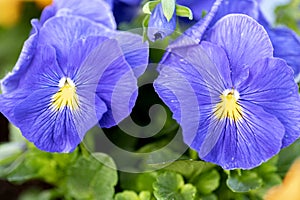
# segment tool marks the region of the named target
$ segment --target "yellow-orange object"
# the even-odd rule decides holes
[[[21,6],[21,2],[23,1],[17,0],[0,0],[0,26],[9,27],[13,26],[18,20],[20,16]]]
[[[289,170],[284,179],[282,185],[275,187],[270,190],[269,190],[264,199],[267,200],[300,200],[300,159],[299,159],[294,162],[294,163]]]
[[[46,7],[46,6],[51,4],[52,2],[52,0],[35,0],[35,1],[40,8],[42,8]]]
[[[29,2],[33,1],[41,8],[43,8],[48,5],[52,3],[52,0],[8,0],[0,0],[0,26],[6,27],[10,27],[16,24],[18,21],[20,17],[21,11],[21,7],[23,2]]]

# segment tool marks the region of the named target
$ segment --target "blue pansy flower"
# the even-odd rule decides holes
[[[62,16],[49,19],[39,30],[38,44],[30,62],[18,80],[18,87],[12,91],[6,92],[0,96],[1,112],[14,124],[19,127],[24,137],[35,144],[39,149],[51,152],[70,152],[81,142],[86,132],[98,122],[104,127],[110,127],[129,115],[136,99],[137,81],[131,68],[125,59],[117,40],[97,35],[101,29],[90,21],[73,16]]]
[[[63,16],[72,16],[90,21],[91,26],[97,27],[97,32],[95,34],[111,38],[117,39],[125,56],[126,60],[130,65],[133,70],[136,77],[140,77],[147,68],[149,51],[147,42],[143,42],[141,36],[127,32],[119,31],[112,29],[115,25],[110,21],[114,20],[112,14],[107,7],[106,3],[101,0],[94,0],[88,3],[88,5],[81,5],[82,1],[80,0],[59,0],[54,2],[54,4],[47,7],[45,9],[42,13],[41,20],[33,19],[31,22],[33,29],[29,38],[25,42],[20,56],[12,72],[7,75],[1,82],[1,88],[3,93],[11,92],[17,88],[23,75],[26,71],[36,51],[39,40],[40,29],[46,21],[54,17]],[[65,41],[59,37],[60,33],[54,33],[61,39],[62,43],[57,45],[64,46]],[[98,7],[105,9],[105,13],[99,12]]]
[[[161,3],[158,3],[151,13],[148,25],[147,35],[150,40],[154,42],[155,41],[158,39],[163,39],[173,33],[176,27],[176,14],[175,9],[172,18],[168,21],[164,14],[163,10],[162,5]]]
[[[269,159],[280,151],[280,149],[289,145],[300,137],[300,100],[297,86],[293,78],[293,71],[283,59],[273,57],[273,48],[267,32],[254,19],[242,14],[231,14],[225,16],[216,22],[214,26],[206,33],[206,37],[199,45],[197,40],[182,37],[178,39],[185,41],[171,45],[160,64],[158,77],[154,84],[155,90],[173,113],[173,117],[182,126],[184,142],[199,153],[199,157],[206,161],[215,163],[226,169],[233,169],[237,168],[248,169],[255,167]],[[216,12],[220,2],[218,0],[211,11],[203,22],[201,27],[198,31],[203,32]],[[193,31],[188,33],[192,35]]]
[[[71,152],[81,142],[86,132],[97,123],[102,127],[112,127],[128,116],[134,105],[137,95],[137,77],[143,73],[148,61],[148,43],[142,43],[142,37],[134,34],[116,31],[96,20],[90,19],[82,13],[78,16],[64,8],[57,10],[56,14],[41,23],[36,20],[32,21],[33,31],[24,45],[20,56],[12,72],[7,75],[1,82],[2,95],[0,97],[0,111],[14,124],[19,127],[24,137],[35,144],[40,149],[51,152]],[[68,10],[73,10],[75,5]]]
[[[288,65],[292,67],[294,71],[294,76],[297,82],[300,82],[300,60],[298,59],[300,55],[300,38],[295,32],[288,28],[283,26],[276,27],[272,27],[266,19],[260,9],[260,5],[261,1],[255,0],[224,0],[220,2],[220,5],[216,11],[213,15],[212,19],[209,20],[209,24],[208,28],[212,27],[215,23],[217,21],[224,16],[231,13],[238,13],[245,14],[253,18],[259,22],[264,27],[268,34],[272,43],[274,50],[274,56],[284,59],[288,64]],[[208,8],[205,5],[213,2],[213,0],[205,0],[206,4],[198,4],[199,13],[202,9]],[[202,26],[203,21],[199,21],[199,23],[191,29],[195,30]],[[190,34],[198,39],[202,37],[202,32],[199,36],[195,34]]]

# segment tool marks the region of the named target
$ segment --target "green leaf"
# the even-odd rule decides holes
[[[191,184],[185,184],[181,189],[181,193],[183,198],[182,199],[186,200],[190,200],[195,199],[197,191],[196,187],[195,187]]]
[[[124,192],[116,194],[115,199],[116,200],[140,200],[139,196],[134,192],[132,191],[124,191]]]
[[[117,193],[114,200],[151,200],[151,193],[148,191],[142,191],[138,196],[134,191],[130,191],[126,190],[120,193]]]
[[[193,177],[195,177],[201,173],[206,171],[214,167],[216,165],[213,165],[213,164],[201,161],[187,160],[176,160],[178,161],[168,162],[170,163],[167,162],[151,166],[159,168],[163,168],[166,170],[173,171],[181,174],[187,178],[189,179]]]
[[[108,156],[104,154],[100,153],[95,153],[88,157],[84,157],[82,156],[78,158],[75,164],[68,169],[68,174],[66,178],[66,185],[68,193],[74,198],[79,199],[91,199],[112,200],[114,193],[114,187],[117,182],[117,174],[113,160]]]
[[[281,24],[283,24],[287,26],[299,34],[300,34],[300,31],[298,23],[300,20],[300,15],[299,11],[300,1],[298,0],[291,0],[290,3],[285,5],[279,6],[275,9],[276,17],[276,23]]]
[[[164,12],[164,15],[169,22],[173,16],[174,12],[175,12],[175,8],[176,2],[175,0],[161,0],[163,12]]]
[[[27,151],[18,158],[18,163],[12,163],[17,166],[12,168],[6,178],[10,181],[16,181],[21,182],[35,178],[39,178],[47,182],[58,186],[65,176],[66,170],[74,161],[77,157],[77,153],[76,149],[73,153],[66,154],[52,153],[44,152],[39,150],[34,147],[27,149]]]
[[[280,173],[280,175],[284,176],[289,169],[291,165],[294,161],[299,155],[300,149],[300,139],[298,139],[298,140],[289,146],[281,150],[279,154],[278,165],[277,163],[278,169],[278,173]]]
[[[250,171],[243,171],[241,175],[237,174],[239,173],[233,173],[236,171],[231,171],[231,172],[226,182],[227,186],[234,192],[249,192],[249,191],[257,189],[261,187],[263,182],[261,178],[259,177],[258,177],[257,173]]]
[[[158,0],[154,1],[150,1],[145,4],[142,9],[145,14],[151,14],[152,12],[152,11],[160,1]]]
[[[182,17],[188,17],[191,21],[193,18],[193,14],[191,10],[189,10],[191,9],[185,6],[182,6],[177,4],[176,7],[176,15]]]
[[[214,194],[211,194],[207,195],[201,196],[200,200],[218,200],[218,197]]]
[[[196,189],[193,185],[189,184],[184,185],[184,181],[182,176],[173,172],[167,172],[160,174],[157,178],[156,182],[153,185],[154,191],[154,195],[157,199],[158,200],[193,200],[196,195]]]
[[[139,192],[144,191],[142,190],[147,190],[152,192],[153,188],[152,187],[153,184],[156,180],[157,174],[156,172],[142,173],[129,173],[121,172],[120,175],[120,184],[122,189],[127,190],[133,190]]]
[[[196,179],[197,180],[195,184],[197,188],[198,191],[203,194],[209,194],[211,193],[219,187],[220,181],[220,176],[217,170],[214,169],[205,173],[200,174]]]
[[[18,157],[22,154],[26,147],[26,143],[24,142],[8,142],[10,143],[5,143],[0,145],[0,165],[5,165],[9,164],[14,161]]]
[[[143,20],[142,24],[143,30],[143,42],[147,41],[148,38],[147,33],[148,29],[148,25],[150,17],[150,15],[146,15]]]
[[[143,191],[141,192],[140,192],[139,196],[140,200],[151,200],[151,193],[148,191]]]

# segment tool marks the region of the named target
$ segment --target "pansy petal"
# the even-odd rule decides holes
[[[70,119],[69,112],[64,112],[58,113],[51,109],[51,96],[57,92],[57,88],[49,88],[43,90],[37,90],[27,97],[24,101],[17,105],[14,111],[15,117],[17,122],[16,124],[21,130],[23,136],[33,143],[42,150],[53,152],[63,152],[69,145],[72,140],[76,145],[81,141],[76,130],[74,122]]]
[[[247,66],[252,65],[255,61],[259,59],[273,56],[273,49],[272,44],[269,38],[267,33],[262,26],[258,24],[255,20],[245,15],[241,14],[231,14],[224,17],[217,22],[211,30],[208,36],[208,40],[216,44],[224,49],[229,59],[230,64],[232,69],[232,73],[233,81],[234,82]]]
[[[78,71],[83,62],[84,62],[92,51],[98,51],[98,53],[97,57],[101,57],[102,60],[105,55],[101,56],[105,52],[101,46],[102,45],[106,45],[102,43],[110,38],[99,36],[89,36],[86,38],[80,39],[75,42],[74,42],[68,55],[68,63],[66,68],[65,69],[66,71],[66,75],[71,78],[76,78],[76,74],[81,74]],[[94,65],[87,69],[83,72],[82,73],[88,73],[88,75],[93,75],[94,70],[102,69]],[[98,61],[98,65],[102,65],[102,64],[99,59]],[[97,80],[100,78],[99,73],[98,76],[99,76]],[[108,47],[106,46],[106,48],[110,48]]]
[[[33,32],[30,36],[25,42],[22,49],[21,53],[16,64],[13,69],[13,71],[7,74],[1,81],[1,89],[3,93],[3,94],[11,92],[16,89],[18,88],[20,80],[24,78],[24,74],[28,71],[28,66],[32,60],[33,57],[35,53],[39,34],[38,26],[38,22],[37,20],[33,20],[31,21],[33,28]]]
[[[70,50],[73,45],[77,40],[84,39],[89,36],[103,36],[108,35],[112,31],[105,27],[95,23],[90,20],[77,16],[63,16],[59,17],[49,18],[40,31],[39,44],[45,44],[52,45],[56,50],[59,63],[62,67],[67,65],[67,58]]]
[[[225,79],[229,77],[229,70],[225,70],[228,66],[228,61],[223,50],[215,45],[206,42],[202,48],[208,48],[209,50],[208,54],[198,45],[174,49],[161,64],[159,76],[154,83],[154,87],[156,91],[161,98],[171,110],[173,113],[173,118],[182,125],[184,139],[187,144],[191,144],[191,143],[195,137],[195,131],[199,131],[197,127],[207,118],[207,112],[209,112],[213,109],[211,105],[217,102],[221,93],[230,85],[231,81]],[[217,55],[220,57],[212,59],[210,56],[215,56]]]
[[[149,55],[149,46],[148,42],[143,42],[143,38],[137,34],[133,34],[129,32],[118,31],[113,38],[117,39],[120,46],[124,54],[126,60],[131,67],[134,72],[135,76],[138,77],[142,75],[145,71],[147,67],[148,63]]]
[[[293,68],[294,72],[294,76],[296,80],[296,82],[300,82],[300,62],[298,58],[299,58],[300,54],[300,39],[298,35],[292,30],[284,26],[276,27],[272,27],[269,23],[265,18],[262,12],[260,12],[259,15],[258,22],[263,25],[267,32],[273,45],[274,49],[274,56],[277,57],[284,59],[287,63],[287,64]]]
[[[41,22],[42,24],[50,18],[53,17],[58,14],[59,15],[66,13],[72,15],[81,16],[93,21],[104,25],[111,29],[116,29],[116,24],[111,10],[109,5],[104,1],[98,0],[90,0],[87,4],[85,1],[79,0],[55,0],[53,4],[52,5],[47,7],[43,12],[41,18]]]
[[[150,16],[150,17],[147,30],[147,35],[150,40],[154,42],[155,41],[159,39],[163,39],[169,35],[173,33],[176,27],[176,14],[175,9],[172,17],[169,22],[164,14],[163,10],[162,5],[161,3],[158,3],[152,12],[152,13]]]
[[[285,136],[282,143],[282,147],[286,147],[300,137],[300,100],[298,92],[298,87],[294,81],[292,69],[288,66],[284,60],[273,58],[266,59],[262,59],[250,66],[250,76],[240,89],[240,94],[241,100],[252,102],[262,107],[267,112],[274,115],[279,119],[286,129]]]
[[[75,81],[78,85],[78,89],[83,90],[87,87],[91,90],[96,91],[98,96],[106,103],[107,110],[99,121],[101,127],[110,127],[118,123],[129,115],[135,103],[137,96],[137,80],[132,70],[126,61],[117,41],[113,39],[106,40],[93,50],[90,53],[79,68]],[[92,84],[96,87],[92,89]]]
[[[14,113],[14,109],[16,106],[17,105],[27,97],[30,92],[29,91],[17,89],[4,95],[0,95],[0,111],[11,123],[16,124]]]
[[[222,0],[216,0],[212,7],[210,11],[204,18],[200,20],[194,25],[188,29],[179,37],[173,42],[169,45],[169,47],[170,49],[182,46],[193,45],[191,44],[196,44],[200,43],[205,32],[208,28],[215,16],[222,2]]]
[[[193,18],[196,20],[200,20],[203,16],[202,16],[204,11],[209,11],[215,1],[213,0],[207,0],[203,1],[195,0],[188,1],[184,0],[177,0],[177,2],[179,5],[183,5],[188,7],[192,10],[193,14]]]
[[[228,14],[236,13],[237,14],[244,14],[249,16],[255,19],[257,19],[259,14],[259,6],[257,0],[223,0],[223,1],[220,7],[217,12],[215,17],[212,21],[212,25],[214,24],[221,18]]]
[[[67,61],[69,56],[69,52],[75,44],[77,40],[84,40],[90,36],[99,36],[117,39],[121,47],[127,61],[133,69],[136,76],[140,76],[145,70],[148,62],[148,53],[149,55],[148,43],[144,43],[141,36],[135,34],[118,31],[114,31],[110,30],[105,27],[98,24],[92,22],[83,18],[77,17],[64,16],[62,17],[56,17],[49,20],[47,22],[41,30],[40,39],[40,43],[45,43],[54,46],[57,51],[60,66],[68,66]]]
[[[97,120],[95,112],[95,104],[92,104],[88,101],[92,99],[94,103],[96,97],[95,93],[89,93],[94,96],[94,98],[78,95],[80,106],[79,105],[80,110],[76,110],[72,111],[70,108],[66,107],[60,110],[56,110],[51,107],[51,97],[57,92],[58,88],[48,88],[44,89],[38,90],[31,94],[15,108],[14,112],[16,120],[16,125],[21,129],[23,136],[36,145],[39,149],[50,152],[68,152],[73,151],[82,140],[86,132],[97,123]],[[105,104],[98,103],[97,106],[105,106]]]
[[[295,78],[298,83],[300,79],[299,74],[300,76],[300,59],[299,61],[300,53],[300,38],[292,30],[285,27],[277,27],[279,28],[267,29],[266,29],[269,35],[273,45],[274,49],[274,56],[277,57],[284,59],[287,63],[287,64],[293,68]]]
[[[266,112],[260,107],[255,104],[247,102],[241,103],[243,114],[243,118],[238,121],[234,122],[226,118],[218,125],[216,120],[211,121],[216,124],[209,124],[212,127],[216,125],[221,132],[219,133],[218,140],[214,146],[210,146],[211,143],[209,139],[209,135],[215,135],[214,128],[208,128],[207,139],[202,144],[199,155],[203,160],[215,163],[229,170],[239,168],[246,169],[250,169],[257,166],[266,161],[279,152],[281,145],[281,141],[284,135],[285,130],[284,127],[275,116]],[[192,148],[199,149],[196,143],[194,143]],[[219,127],[217,126],[223,125],[223,127]]]

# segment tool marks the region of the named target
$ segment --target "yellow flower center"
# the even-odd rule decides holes
[[[220,96],[221,101],[217,104],[214,110],[214,112],[215,116],[219,119],[228,118],[232,120],[237,121],[239,120],[243,117],[242,110],[241,106],[237,102],[240,96],[239,95],[238,91],[237,91],[233,89],[229,90],[230,89],[226,89]]]
[[[66,78],[64,77],[59,81],[59,85],[57,85],[61,88],[52,96],[51,103],[51,107],[56,111],[62,109],[67,106],[68,107],[72,110],[75,110],[79,108],[79,104],[78,97],[76,93],[76,87],[74,83],[70,78]]]

